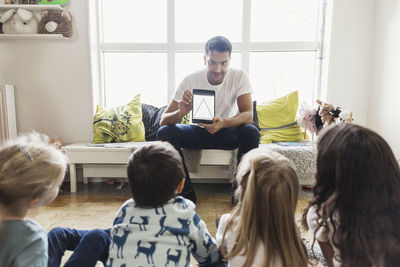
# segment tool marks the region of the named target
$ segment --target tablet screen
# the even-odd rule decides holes
[[[195,122],[203,122],[207,121],[208,122],[212,121],[215,115],[215,92],[211,90],[195,89],[193,89],[193,98],[192,117],[192,121]]]

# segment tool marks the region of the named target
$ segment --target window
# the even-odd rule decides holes
[[[137,94],[141,94],[142,102],[159,107],[168,104],[176,88],[185,75],[204,67],[204,44],[211,36],[224,35],[232,42],[233,48],[231,66],[245,69],[248,73],[255,93],[252,97],[259,102],[264,102],[298,89],[301,100],[311,103],[319,96],[318,80],[321,72],[318,58],[321,52],[321,32],[323,8],[323,0],[145,0],[99,0],[90,0],[92,43],[92,58],[95,81],[94,103],[109,107],[125,104]]]

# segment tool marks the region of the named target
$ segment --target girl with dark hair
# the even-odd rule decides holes
[[[391,149],[385,140],[375,132],[364,127],[352,124],[341,124],[330,128],[319,137],[318,144],[316,183],[313,188],[313,198],[310,202],[309,206],[304,212],[302,222],[305,229],[310,229],[314,235],[314,244],[317,240],[330,266],[336,266],[348,267],[361,266],[365,267],[372,266],[400,266],[400,169]]]

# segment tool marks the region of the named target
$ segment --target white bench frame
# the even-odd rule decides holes
[[[130,155],[132,151],[132,147],[103,147],[89,146],[86,142],[64,146],[63,150],[68,158],[70,171],[70,177],[71,193],[77,192],[77,183],[76,170],[78,164],[83,166],[83,181],[86,185],[88,181],[87,177],[115,177],[126,178],[126,167]],[[229,173],[229,166],[232,155],[230,150],[206,149],[202,151],[199,168],[199,171],[195,173],[189,173],[192,181],[201,182],[230,182]],[[304,173],[298,173],[299,179],[299,183],[310,184],[308,179],[304,179]],[[142,146],[150,142],[138,142],[133,145],[135,147]],[[306,173],[307,178],[311,177]]]
[[[70,183],[71,193],[77,192],[77,181],[76,170],[78,164],[83,164],[84,168],[84,172],[90,173],[89,177],[126,177],[126,172],[124,167],[128,162],[129,157],[132,151],[130,148],[120,148],[102,147],[88,146],[87,143],[78,143],[65,146],[62,149],[65,153],[68,159],[70,174]],[[203,150],[199,168],[207,166],[198,173],[190,173],[191,179],[213,180],[218,182],[223,181],[228,182],[228,166],[231,158],[231,154],[230,150],[225,151],[223,150],[209,149],[207,150]],[[114,175],[99,175],[95,173],[94,168],[100,169],[103,174],[114,172]],[[84,175],[83,180],[86,185],[87,182],[87,176]],[[138,142],[138,146],[142,145],[149,142]]]

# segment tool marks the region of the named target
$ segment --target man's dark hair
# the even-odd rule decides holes
[[[175,191],[184,176],[182,160],[179,154],[173,146],[166,142],[156,142],[136,149],[130,156],[127,171],[128,178],[132,196],[138,206],[151,207],[160,206],[164,204],[175,195]]]
[[[228,52],[230,57],[232,50],[232,46],[229,40],[226,38],[222,36],[215,36],[207,41],[205,45],[205,54],[208,55],[209,55],[210,51],[224,52]]]

